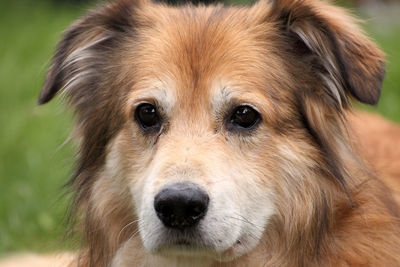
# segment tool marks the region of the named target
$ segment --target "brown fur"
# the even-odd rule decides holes
[[[400,186],[399,188],[400,166],[399,162],[400,156],[400,137],[400,127],[397,125],[384,119],[378,115],[364,112],[350,113],[348,117],[353,132],[354,130],[354,143],[360,148],[360,152],[374,169],[394,194],[397,203],[400,203]]]
[[[74,204],[84,235],[84,248],[78,261],[80,266],[108,266],[112,263],[123,266],[151,266],[171,263],[170,258],[147,253],[137,233],[139,210],[138,197],[130,192],[140,192],[145,183],[144,174],[155,165],[162,169],[154,188],[159,188],[175,176],[193,180],[210,190],[217,187],[205,173],[209,168],[223,172],[216,162],[227,162],[226,171],[236,168],[250,176],[229,182],[244,188],[238,199],[252,194],[247,187],[257,184],[257,190],[273,191],[269,199],[274,203],[275,212],[269,219],[258,245],[246,254],[225,263],[211,260],[209,266],[393,266],[400,265],[400,229],[398,209],[384,185],[355,153],[347,132],[345,111],[349,108],[349,96],[368,104],[377,103],[384,74],[383,54],[355,25],[352,18],[339,8],[314,0],[260,2],[251,7],[197,6],[170,7],[145,1],[121,0],[95,10],[68,29],[59,45],[39,100],[40,104],[47,102],[60,90],[65,94],[76,111],[77,131],[81,144],[76,173],[69,184],[76,195]],[[148,93],[163,95],[160,109],[166,117],[161,132],[155,136],[144,135],[134,122],[133,111],[140,101],[161,101]],[[230,134],[224,126],[228,111],[240,103],[253,103],[260,112],[263,121],[254,131],[244,134]],[[235,247],[223,251],[223,256],[234,255]],[[169,93],[177,97],[173,105],[169,101]],[[188,168],[177,163],[189,159]],[[223,95],[215,100],[216,90]]]

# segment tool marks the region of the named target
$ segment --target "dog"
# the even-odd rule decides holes
[[[65,33],[58,46],[39,98],[40,105],[48,102],[58,93],[65,96],[76,115],[76,135],[80,143],[76,171],[70,182],[75,197],[72,206],[82,232],[83,248],[72,266],[400,266],[400,234],[399,209],[387,187],[360,154],[347,121],[352,99],[371,105],[378,103],[384,72],[384,54],[365,35],[355,23],[355,19],[340,8],[319,0],[288,0],[260,1],[248,7],[213,5],[192,5],[174,6],[142,0],[118,0],[97,8],[73,24]]]

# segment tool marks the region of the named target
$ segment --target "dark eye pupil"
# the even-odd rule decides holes
[[[249,106],[241,106],[237,108],[236,108],[231,117],[230,122],[232,126],[238,126],[242,128],[250,128],[256,124],[259,120],[260,118],[259,113]]]
[[[147,104],[141,104],[136,110],[135,115],[136,119],[141,126],[146,130],[150,128],[155,129],[153,128],[158,128],[160,125],[160,119],[156,109],[153,105],[149,104],[145,103]]]

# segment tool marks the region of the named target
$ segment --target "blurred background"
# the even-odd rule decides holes
[[[71,112],[65,111],[62,101],[57,99],[44,106],[38,106],[36,100],[41,88],[50,59],[63,30],[90,7],[96,5],[95,1],[83,0],[70,1],[66,0],[0,0],[0,162],[0,257],[16,252],[27,251],[46,252],[70,248],[71,242],[62,240],[66,228],[63,221],[69,196],[62,196],[65,191],[62,187],[71,173],[74,155],[74,143],[67,140],[73,127]],[[387,75],[384,83],[382,97],[378,106],[374,108],[362,106],[357,107],[379,113],[389,119],[400,123],[400,0],[348,0],[337,3],[348,8],[365,20],[364,28],[387,54]]]

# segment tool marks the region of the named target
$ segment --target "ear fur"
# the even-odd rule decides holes
[[[315,74],[320,76],[327,89],[327,93],[336,98],[340,105],[346,107],[348,101],[346,96],[350,95],[361,102],[372,105],[377,104],[380,96],[382,82],[385,73],[384,66],[384,54],[366,36],[356,24],[354,19],[340,8],[321,1],[309,0],[275,0],[271,13],[283,27],[294,43],[300,41],[309,51],[300,48],[297,54],[302,58],[310,56],[309,52],[318,59],[313,61]]]
[[[85,90],[90,91],[93,83],[91,81],[95,80],[102,62],[101,60],[112,41],[119,34],[134,30],[134,12],[140,1],[121,0],[114,3],[109,4],[93,11],[69,27],[58,44],[55,54],[52,60],[52,64],[48,71],[43,87],[38,99],[39,104],[43,104],[49,101],[60,91],[67,93],[73,102],[83,95]]]
[[[320,150],[325,162],[325,167],[321,170],[328,170],[325,175],[336,181],[346,195],[351,185],[351,179],[348,174],[344,155],[352,155],[348,142],[344,121],[345,121],[344,109],[350,106],[348,98],[350,96],[361,102],[368,104],[377,104],[380,96],[381,86],[384,75],[384,55],[366,36],[356,24],[354,19],[340,8],[318,0],[274,0],[268,16],[274,20],[283,32],[285,36],[284,41],[288,46],[290,56],[294,56],[296,62],[288,65],[300,66],[305,70],[297,71],[295,75],[303,71],[305,76],[296,79],[300,84],[296,85],[295,93],[297,97],[297,102],[304,126]],[[355,157],[351,159],[347,156],[346,161],[356,161]]]

